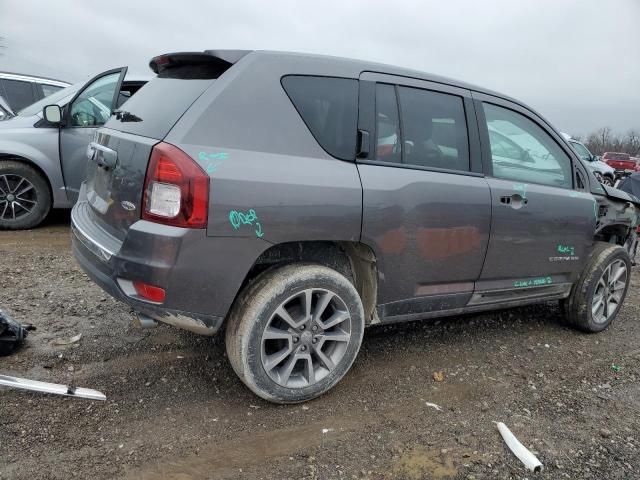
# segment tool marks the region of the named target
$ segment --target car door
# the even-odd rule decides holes
[[[359,128],[361,147],[357,164],[363,187],[362,241],[375,249],[379,276],[378,291],[378,313],[386,321],[425,317],[431,313],[463,307],[471,297],[475,282],[480,274],[488,242],[491,208],[489,189],[481,171],[479,142],[470,91],[424,81],[365,72],[361,77]]]
[[[80,186],[86,175],[87,147],[92,140],[95,130],[108,120],[114,107],[127,68],[123,67],[102,73],[92,79],[82,88],[65,108],[63,125],[60,129],[60,140],[59,144],[62,169],[67,196],[71,204],[75,203],[78,197]]]
[[[512,300],[525,297],[568,294],[571,284],[582,269],[593,242],[596,219],[595,200],[585,186],[586,172],[575,155],[562,139],[541,119],[523,107],[499,98],[474,93],[475,103],[483,151],[483,165],[491,193],[492,213],[490,241],[485,261],[472,303],[481,303]],[[584,180],[578,183],[576,175]]]

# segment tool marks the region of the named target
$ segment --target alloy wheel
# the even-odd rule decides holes
[[[302,388],[319,382],[337,367],[344,356],[351,338],[351,317],[344,301],[336,294],[328,290],[311,288],[297,293],[280,304],[267,323],[261,339],[261,359],[264,370],[272,380],[283,387],[292,388]]]
[[[592,315],[594,322],[599,324],[606,323],[616,310],[621,303],[626,287],[628,274],[626,262],[618,259],[614,261],[606,267],[596,286],[592,301]]]
[[[37,204],[37,193],[33,184],[24,177],[14,174],[2,174],[0,177],[0,220],[16,220],[30,214]]]
[[[607,176],[603,176],[601,181],[604,185],[613,187],[614,183],[614,182],[611,178]]]

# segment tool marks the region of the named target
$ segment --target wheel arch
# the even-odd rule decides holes
[[[622,246],[624,245],[632,229],[628,224],[620,222],[612,222],[600,227],[596,230],[595,239],[599,241],[615,244]]]
[[[264,251],[254,262],[244,279],[238,293],[244,290],[248,283],[265,270],[299,262],[311,262],[323,265],[333,269],[345,276],[353,283],[361,298],[367,324],[379,323],[376,311],[378,281],[376,256],[372,248],[364,243],[351,241],[296,241],[276,244]]]

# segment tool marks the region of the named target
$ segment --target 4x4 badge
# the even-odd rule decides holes
[[[121,204],[122,208],[128,211],[132,211],[136,209],[136,207],[132,202],[126,201],[121,201]]]

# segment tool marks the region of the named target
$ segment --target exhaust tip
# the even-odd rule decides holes
[[[153,328],[158,326],[158,322],[152,318],[146,315],[141,313],[136,313],[136,323],[138,327],[144,329],[148,329]]]

